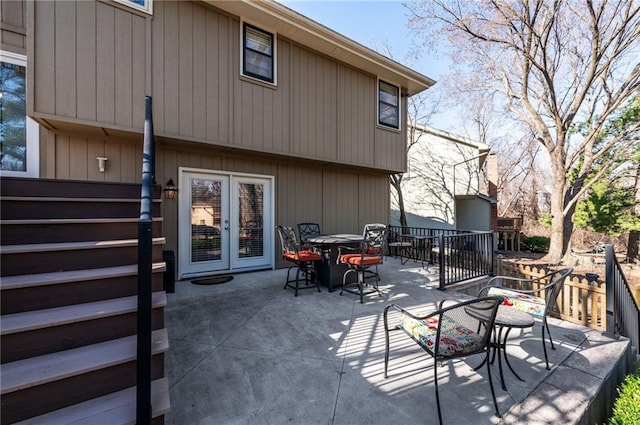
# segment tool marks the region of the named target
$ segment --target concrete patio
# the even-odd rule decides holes
[[[294,297],[292,289],[282,290],[287,269],[234,275],[233,281],[221,285],[199,286],[186,281],[176,282],[176,292],[168,295],[166,319],[171,348],[166,360],[170,388],[171,408],[166,423],[176,425],[223,424],[330,424],[335,425],[409,423],[437,424],[432,359],[401,332],[392,334],[389,378],[383,378],[384,348],[383,310],[391,301],[412,311],[432,311],[443,297],[462,299],[468,296],[451,289],[444,291],[437,290],[437,276],[433,268],[428,271],[418,263],[402,264],[390,257],[380,269],[382,297],[370,294],[361,305],[355,295],[309,289]],[[594,330],[551,318],[551,330],[557,349],[548,351],[552,371],[545,370],[538,323],[533,330],[512,331],[507,348],[513,367],[527,382],[519,382],[507,368],[504,375],[508,391],[501,390],[497,364],[493,366],[494,385],[502,418],[495,417],[485,367],[476,373],[471,369],[482,360],[481,355],[446,363],[438,369],[443,421],[448,424],[591,424],[604,421],[603,412],[615,396],[615,387],[630,367],[632,354],[627,340],[612,338]]]

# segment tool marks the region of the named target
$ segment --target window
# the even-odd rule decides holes
[[[396,129],[400,129],[399,87],[393,85],[380,80],[379,79],[378,102],[378,124]]]
[[[119,3],[132,8],[146,13],[152,15],[152,0],[114,0]]]
[[[271,83],[275,83],[275,60],[274,62],[275,52],[274,35],[270,33],[263,31],[244,22],[243,27],[243,58],[242,69],[243,75],[262,80]]]
[[[8,176],[39,177],[39,151],[38,124],[26,116],[26,57],[9,52],[0,51],[0,106],[0,175]]]

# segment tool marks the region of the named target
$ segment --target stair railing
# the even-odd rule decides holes
[[[140,216],[138,223],[138,257],[137,330],[136,395],[136,421],[138,425],[150,425],[152,416],[151,395],[151,342],[152,326],[151,322],[152,300],[152,247],[153,243],[152,226],[153,218],[152,213],[155,153],[153,130],[152,107],[152,100],[150,96],[145,97],[145,115],[142,170]]]
[[[633,346],[640,350],[640,307],[634,297],[627,280],[617,259],[612,245],[605,245],[606,269],[606,301],[607,319],[606,321],[607,331],[615,335],[621,335],[630,339],[632,347]]]

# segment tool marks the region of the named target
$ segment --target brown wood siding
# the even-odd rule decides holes
[[[154,127],[157,136],[247,150],[384,170],[404,171],[404,132],[387,131],[376,126],[377,80],[375,76],[356,70],[277,35],[277,87],[240,76],[240,19],[226,15],[207,5],[195,2],[155,1],[153,17],[147,17],[104,2],[84,1],[80,2],[29,2],[35,20],[33,86],[35,90],[34,114],[54,123],[56,117],[74,125],[86,124],[131,131],[141,132],[144,118],[144,94],[153,95]]]
[[[283,160],[269,160],[254,156],[220,152],[205,148],[167,143],[157,140],[156,182],[163,186],[170,177],[177,183],[179,167],[201,168],[201,169],[274,176],[275,188],[275,224],[295,226],[298,222],[309,221],[321,223],[323,231],[328,233],[345,232],[360,232],[366,222],[388,222],[389,206],[389,183],[387,173],[361,173],[350,170],[316,166]],[[48,162],[47,169],[52,171],[47,178],[136,183],[141,181],[142,144],[128,141],[45,132],[43,136],[47,141]],[[178,200],[166,200],[162,203],[164,234],[167,240],[165,248],[177,251]],[[96,155],[109,157],[104,174],[98,171]],[[280,259],[277,251],[275,259]]]
[[[338,156],[341,160],[352,164],[366,166],[373,166],[375,153],[374,132],[376,121],[375,111],[376,107],[375,92],[376,79],[358,72],[350,68],[339,66],[338,93]]]
[[[24,1],[17,0],[3,0],[0,4],[0,21],[1,25],[0,34],[0,49],[26,55],[26,9]]]
[[[35,27],[33,63],[35,68],[33,86],[35,93],[34,112],[66,118],[139,130],[143,128],[145,86],[146,82],[146,19],[137,15],[102,2],[80,2],[58,1],[54,2],[33,2]]]

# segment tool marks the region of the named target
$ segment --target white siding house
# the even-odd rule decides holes
[[[482,193],[485,188],[480,181],[481,173],[490,149],[487,145],[457,135],[427,127],[416,127],[414,132],[409,129],[407,137],[414,137],[414,143],[408,152],[408,170],[403,179],[402,186],[405,208],[409,226],[414,227],[443,228],[454,228],[468,230],[491,230],[491,204],[497,201]],[[397,200],[392,190],[392,207],[391,216],[392,224],[399,225],[399,214]]]

